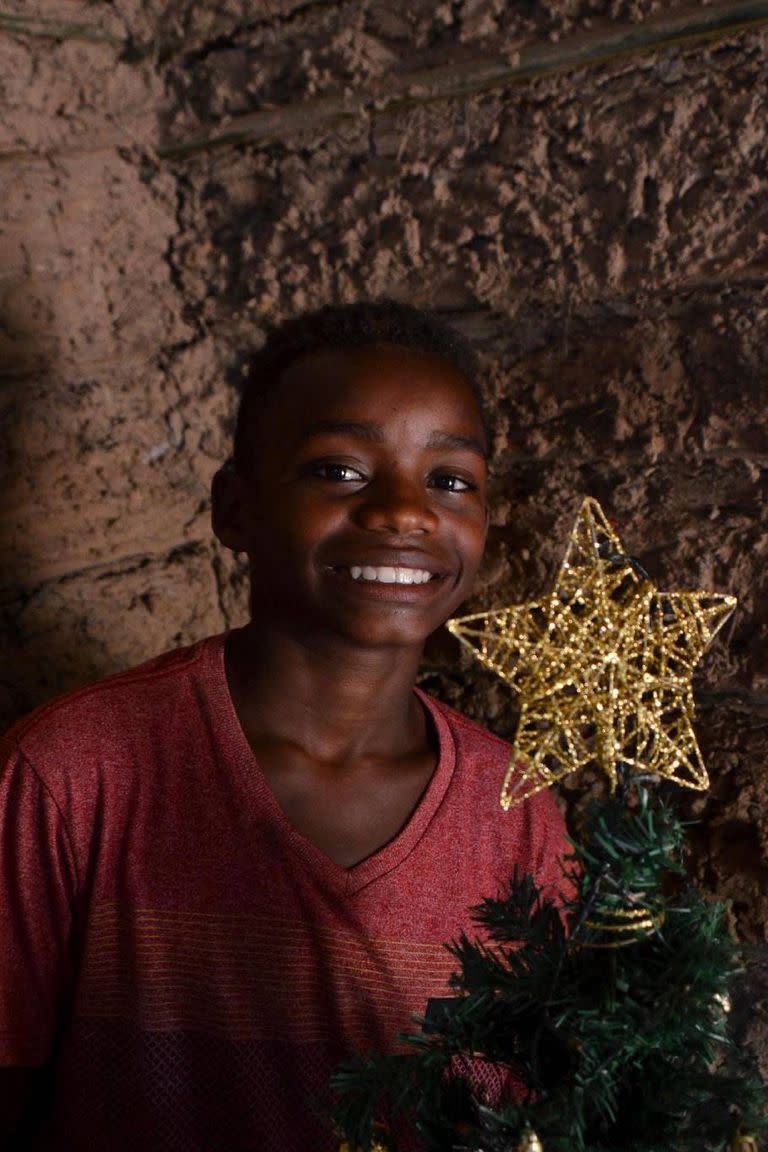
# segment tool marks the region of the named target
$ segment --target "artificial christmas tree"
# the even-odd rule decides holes
[[[578,769],[598,770],[609,786],[590,806],[570,859],[572,897],[559,907],[539,893],[530,878],[516,873],[505,892],[476,909],[479,939],[463,937],[449,946],[457,961],[452,999],[404,1040],[398,1053],[362,1056],[338,1071],[336,1123],[346,1147],[380,1151],[416,1145],[428,1152],[671,1152],[711,1147],[749,1152],[761,1122],[765,1093],[757,1083],[729,1070],[728,1024],[729,988],[741,965],[740,950],[728,931],[725,907],[708,902],[685,881],[683,829],[664,793],[668,781],[703,789],[708,780],[693,731],[692,673],[699,656],[734,608],[733,598],[706,593],[660,593],[630,557],[595,501],[584,501],[552,593],[541,601],[452,621],[448,626],[480,660],[519,692],[522,711],[501,801],[506,808]]]

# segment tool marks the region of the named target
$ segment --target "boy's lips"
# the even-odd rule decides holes
[[[430,569],[416,566],[390,565],[373,565],[366,563],[343,566],[338,566],[338,570],[349,572],[353,579],[365,582],[377,582],[391,584],[404,584],[408,585],[425,583],[436,578],[438,574]]]
[[[348,586],[353,587],[367,597],[372,596],[377,599],[393,599],[402,600],[421,599],[434,593],[444,582],[447,572],[445,566],[438,564],[434,558],[421,552],[395,551],[387,553],[380,551],[373,555],[359,555],[349,562],[330,565],[327,570]]]
[[[368,599],[407,602],[419,601],[432,596],[444,585],[445,577],[436,573],[413,569],[407,572],[401,568],[386,566],[333,566],[325,570],[346,590],[353,595]],[[425,575],[426,579],[416,577],[417,570]]]

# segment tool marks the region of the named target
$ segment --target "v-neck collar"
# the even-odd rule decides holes
[[[277,830],[295,854],[320,880],[341,894],[351,896],[399,866],[419,843],[440,806],[452,779],[456,758],[454,741],[446,720],[435,701],[417,687],[414,692],[432,720],[438,737],[438,763],[419,802],[400,832],[380,849],[350,868],[341,867],[291,825],[273,793],[244,733],[235,709],[226,679],[225,660],[226,632],[206,640],[203,657],[207,665],[205,682],[211,701],[212,713],[221,719],[217,734],[223,759],[237,773],[246,795],[250,794],[268,814]]]

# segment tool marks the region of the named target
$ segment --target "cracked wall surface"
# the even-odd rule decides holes
[[[495,428],[492,537],[474,608],[531,597],[548,587],[582,494],[596,495],[619,524],[625,542],[662,588],[713,588],[737,594],[740,608],[697,674],[698,731],[713,782],[709,795],[693,802],[698,877],[713,894],[730,899],[741,934],[761,942],[768,928],[768,573],[766,380],[768,361],[768,32],[757,27],[707,43],[681,44],[445,100],[427,100],[413,77],[432,67],[467,76],[491,53],[514,62],[532,46],[555,51],[575,36],[598,41],[618,25],[649,26],[676,8],[653,0],[423,3],[190,3],[128,0],[112,5],[57,2],[5,4],[6,12],[49,22],[0,28],[0,363],[3,471],[0,517],[1,722],[9,721],[51,695],[245,619],[246,587],[242,566],[210,540],[208,494],[211,474],[226,455],[242,358],[262,337],[265,324],[323,302],[387,294],[435,308],[468,335],[482,352]],[[515,716],[503,689],[473,668],[475,691],[449,636],[438,634],[429,645],[424,682],[460,708],[508,734]],[[301,120],[313,101],[348,100],[401,78],[408,98],[378,110],[373,96],[359,115]],[[271,116],[268,139],[227,147],[172,148],[248,116]]]

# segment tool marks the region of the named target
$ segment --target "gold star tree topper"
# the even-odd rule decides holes
[[[706,789],[709,782],[693,729],[692,671],[711,640],[736,607],[735,597],[704,592],[660,593],[636,563],[628,556],[596,500],[587,498],[582,505],[552,592],[541,600],[450,620],[447,628],[472,650],[472,654],[519,693],[521,712],[510,764],[502,787],[501,804],[505,809],[578,769],[592,767],[604,772],[614,790],[620,763],[628,772],[665,778],[695,789]]]

